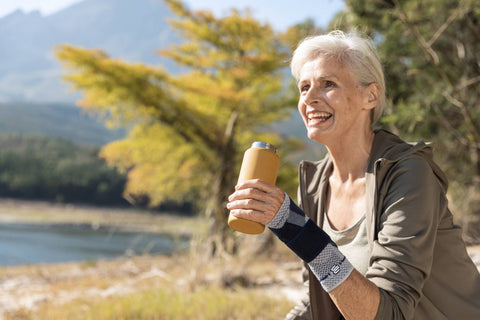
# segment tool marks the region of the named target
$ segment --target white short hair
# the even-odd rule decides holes
[[[386,106],[385,83],[383,71],[375,45],[371,39],[353,32],[349,33],[345,33],[339,30],[335,30],[327,34],[309,37],[305,38],[298,46],[293,55],[290,66],[292,74],[298,82],[301,69],[305,63],[320,56],[334,59],[340,63],[353,73],[360,85],[367,86],[373,83],[377,83],[380,87],[381,91],[378,104],[372,111],[372,125],[380,118],[383,111]]]

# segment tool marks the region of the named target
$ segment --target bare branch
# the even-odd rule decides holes
[[[456,18],[458,15],[460,11],[460,9],[455,11],[450,15],[450,16],[445,23],[443,23],[441,27],[437,30],[430,40],[427,42],[426,43],[428,47],[431,47],[434,43],[441,35],[447,28]]]
[[[459,108],[464,119],[474,139],[476,144],[480,144],[480,134],[479,127],[474,123],[473,118],[474,118],[469,111],[465,104],[454,97],[449,93],[447,92],[443,92],[442,95],[451,103],[455,106]]]
[[[452,104],[460,109],[465,108],[465,107],[464,103],[463,103],[457,99],[453,97],[450,93],[446,92],[442,92],[442,94],[446,100],[450,102]]]
[[[480,82],[480,76],[478,76],[461,83],[461,84],[458,88],[458,90],[461,90],[466,88],[479,82]]]
[[[394,0],[395,5],[398,9],[398,17],[402,22],[412,33],[422,48],[431,58],[435,66],[439,64],[439,58],[437,54],[427,42],[417,29],[409,20],[407,15],[405,11],[398,0]]]
[[[443,125],[447,128],[448,132],[451,132],[455,137],[458,141],[461,144],[468,148],[470,148],[470,143],[457,129],[452,126],[441,110],[437,105],[432,105],[433,108]]]

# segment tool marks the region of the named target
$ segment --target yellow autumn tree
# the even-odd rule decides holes
[[[127,138],[107,144],[100,153],[109,163],[129,173],[125,194],[132,197],[147,195],[153,205],[169,200],[190,201],[200,206],[210,220],[215,250],[224,249],[230,234],[226,221],[228,212],[225,207],[227,196],[233,191],[243,153],[253,141],[262,140],[278,145],[285,155],[292,144],[267,129],[269,124],[289,114],[292,104],[291,91],[285,89],[284,73],[290,51],[281,44],[280,36],[267,24],[258,23],[249,13],[232,10],[229,16],[218,18],[208,11],[192,11],[178,0],[165,0],[177,17],[170,24],[182,34],[185,41],[159,53],[171,58],[187,72],[179,74],[170,74],[162,68],[140,64],[130,64],[110,57],[100,50],[89,50],[62,44],[55,52],[69,72],[65,77],[84,96],[79,105],[89,111],[101,114],[110,125],[128,128]],[[279,183],[284,183],[283,188],[293,193],[295,189],[295,170],[284,161]]]

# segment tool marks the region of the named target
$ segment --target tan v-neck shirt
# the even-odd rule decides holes
[[[357,270],[362,274],[365,275],[367,271],[369,263],[369,256],[365,220],[365,215],[363,215],[354,225],[344,230],[340,230],[338,231],[331,228],[328,218],[324,215],[323,229],[336,244],[338,248],[354,267]]]

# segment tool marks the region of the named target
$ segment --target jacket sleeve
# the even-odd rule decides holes
[[[308,276],[309,271],[308,267],[302,260],[302,270],[303,290],[301,294],[300,298],[295,306],[290,311],[285,318],[285,320],[312,320],[311,317],[310,307],[309,274]],[[297,202],[299,207],[303,210],[302,199],[300,192],[300,186],[297,190]]]
[[[311,320],[310,304],[309,283],[309,269],[307,265],[302,262],[302,267],[303,291],[299,300],[295,306],[286,316],[285,320]],[[300,188],[298,188],[297,193],[297,202],[299,207],[303,210],[303,206],[301,201]]]
[[[377,186],[377,210],[381,209],[380,219],[377,223],[378,229],[372,248],[370,266],[366,276],[379,287],[381,297],[376,319],[411,319],[422,293],[422,288],[430,273],[433,257],[437,228],[442,211],[446,210],[446,200],[444,191],[428,162],[419,156],[413,156],[394,165],[389,171],[381,186]]]

